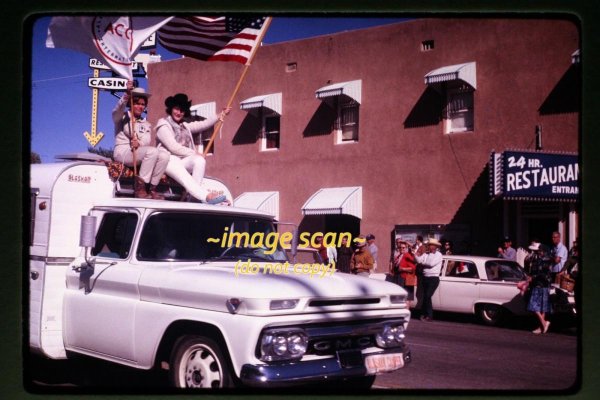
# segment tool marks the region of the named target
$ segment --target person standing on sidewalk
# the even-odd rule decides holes
[[[427,241],[425,245],[420,247],[415,258],[417,262],[423,270],[422,282],[423,292],[423,301],[421,309],[421,321],[432,321],[433,319],[432,297],[439,285],[439,275],[441,271],[442,261],[442,255],[439,249],[441,248],[441,244],[436,238],[432,238]],[[430,251],[426,253],[426,247]]]

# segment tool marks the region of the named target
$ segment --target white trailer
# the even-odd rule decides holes
[[[66,274],[68,266],[81,252],[79,240],[81,215],[86,215],[94,205],[116,197],[132,195],[132,189],[110,179],[107,168],[102,159],[81,161],[81,155],[65,155],[60,157],[68,161],[52,163],[31,165],[30,242],[30,311],[29,319],[30,345],[33,350],[51,358],[65,358],[65,351],[63,343],[62,308]],[[203,182],[203,187],[223,194],[233,203],[231,192],[222,182],[214,178],[206,177]]]

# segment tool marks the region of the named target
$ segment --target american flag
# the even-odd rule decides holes
[[[158,33],[159,42],[167,49],[175,53],[206,61],[234,61],[246,64],[258,42],[262,29],[266,29],[265,23],[266,17],[243,18],[222,16],[218,17],[212,17],[190,16],[191,17],[175,17],[160,29]]]

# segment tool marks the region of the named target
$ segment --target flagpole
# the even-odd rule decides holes
[[[135,131],[135,118],[133,110],[134,110],[133,96],[130,92],[129,94],[130,106],[130,111],[129,113],[130,117],[130,131],[132,140],[137,140],[137,135]],[[137,167],[136,150],[132,145],[131,149],[132,151],[133,165],[133,169],[134,177],[137,176]]]
[[[251,64],[264,37],[268,29],[272,19],[272,17],[267,17],[264,23],[259,37],[258,38],[257,43],[244,67],[244,68],[240,77],[233,92],[230,97],[226,107],[227,108],[231,107],[234,99],[238,92]],[[220,118],[214,126],[213,133],[208,143],[204,149],[203,155],[206,156],[211,147],[213,143],[217,133],[220,129],[223,123],[223,122]]]

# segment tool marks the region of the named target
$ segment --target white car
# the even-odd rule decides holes
[[[517,287],[517,283],[526,279],[526,274],[523,268],[516,262],[502,259],[477,256],[449,255],[444,255],[439,286],[432,298],[433,310],[440,311],[473,314],[477,314],[483,322],[489,325],[496,325],[509,315],[525,315],[530,314],[526,308],[526,300]],[[573,293],[562,293],[568,304],[567,308],[574,312],[574,298]],[[553,286],[553,290],[561,291],[561,289]]]

